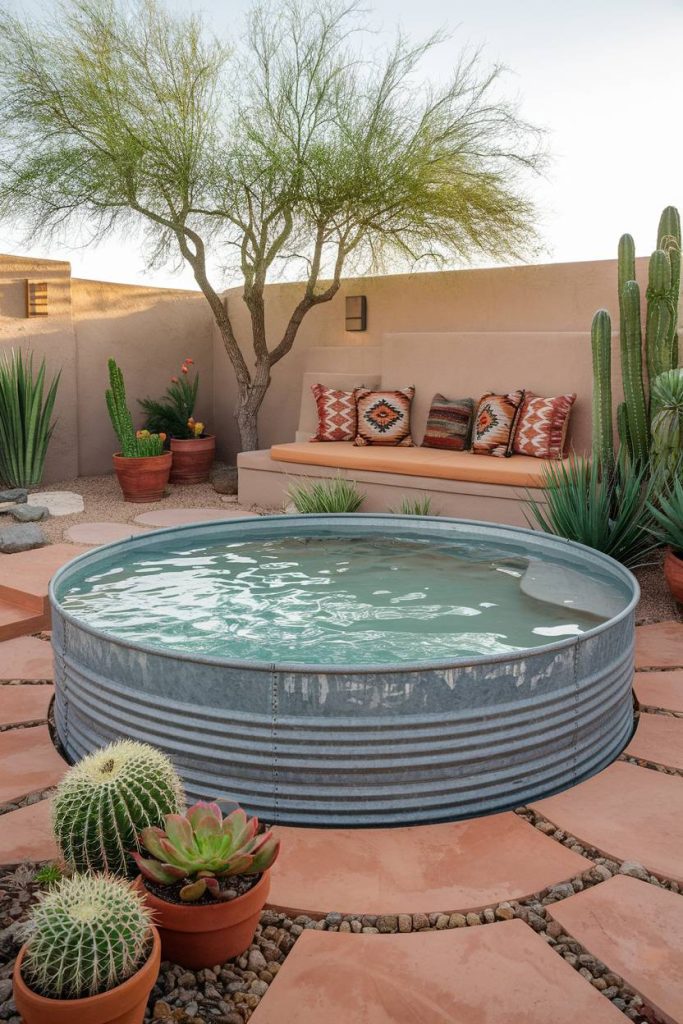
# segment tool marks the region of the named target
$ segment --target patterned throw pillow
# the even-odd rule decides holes
[[[373,391],[361,388],[356,391],[357,411],[357,435],[354,443],[359,446],[374,445],[412,446],[413,442],[410,435],[410,420],[411,404],[416,389],[412,386],[407,388],[393,390]]]
[[[474,423],[472,451],[477,454],[486,454],[501,457],[505,457],[511,454],[512,440],[524,394],[523,389],[506,394],[487,393],[480,399]]]
[[[439,394],[433,396],[425,433],[422,443],[422,447],[460,451],[468,449],[474,409],[474,400],[469,398],[450,400]]]
[[[316,402],[318,415],[318,425],[316,433],[310,440],[316,442],[353,441],[356,435],[357,427],[356,390],[350,391],[337,390],[322,384],[314,384],[311,388]]]
[[[571,410],[576,398],[576,393],[566,394],[551,398],[542,398],[527,392],[521,408],[513,443],[513,451],[519,454],[548,459],[562,459]]]

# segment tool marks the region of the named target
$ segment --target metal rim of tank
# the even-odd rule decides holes
[[[363,523],[392,525],[395,536],[398,522],[424,526],[431,524],[446,527],[481,530],[484,536],[505,535],[530,539],[532,544],[552,550],[573,550],[597,564],[613,577],[617,577],[631,591],[631,598],[621,611],[583,633],[534,647],[501,654],[432,660],[354,665],[277,661],[277,670],[294,672],[323,670],[327,674],[365,674],[435,670],[486,663],[513,662],[574,646],[600,634],[633,613],[640,598],[640,587],[634,575],[624,566],[611,557],[588,546],[535,529],[441,516],[407,516],[385,513],[321,513],[317,514],[276,514],[254,517],[233,517],[168,527],[96,547],[77,556],[58,570],[49,583],[49,600],[65,621],[96,638],[133,650],[197,664],[219,665],[228,668],[272,668],[274,663],[268,660],[242,659],[203,655],[127,640],[113,633],[93,627],[85,620],[64,609],[57,594],[62,582],[82,564],[131,547],[149,547],[166,537],[213,531],[225,525],[258,533],[263,523],[276,524],[284,530],[287,524],[298,523],[312,526],[316,522],[331,524],[357,524],[354,533],[362,532]],[[425,531],[405,531],[406,536],[421,533],[424,539]]]

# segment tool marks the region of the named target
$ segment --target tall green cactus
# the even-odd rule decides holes
[[[621,327],[621,357],[622,377],[629,437],[629,446],[631,457],[641,462],[646,461],[649,449],[649,421],[643,381],[642,338],[640,308],[640,288],[635,280],[627,280],[624,285],[621,295],[622,322]]]
[[[670,478],[680,472],[683,455],[683,368],[667,370],[655,379],[652,386],[653,398],[657,411],[652,420],[652,452],[653,468],[655,472]]]
[[[596,312],[592,323],[591,334],[593,369],[593,379],[592,438],[594,455],[598,458],[602,467],[610,473],[614,463],[613,429],[612,422],[611,364],[611,320],[608,312],[604,309]]]
[[[112,424],[120,445],[121,453],[124,457],[133,457],[137,454],[136,433],[126,399],[125,385],[122,372],[113,358],[109,358],[108,364],[110,387],[106,392],[106,402]]]
[[[672,368],[677,368],[679,359],[679,354],[677,330],[677,312],[680,292],[681,278],[681,250],[682,244],[680,215],[676,207],[670,206],[664,209],[659,221],[657,237],[657,248],[664,251],[668,254],[671,266],[671,289],[670,293],[673,309],[673,315],[671,345]]]

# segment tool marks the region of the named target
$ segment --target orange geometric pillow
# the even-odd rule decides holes
[[[504,457],[511,454],[512,440],[520,408],[524,398],[524,390],[518,390],[508,394],[485,393],[480,399],[474,423],[472,449],[474,453]]]
[[[513,442],[513,452],[538,458],[553,459],[563,459],[565,443],[571,410],[576,398],[575,393],[548,398],[539,397],[527,392],[521,409]]]
[[[411,386],[401,389],[374,391],[362,388],[356,390],[357,413],[357,433],[354,444],[358,446],[373,445],[413,446],[410,430],[411,403],[416,389]]]
[[[350,391],[337,390],[328,386],[318,383],[310,387],[316,402],[318,415],[318,425],[316,433],[310,440],[317,442],[352,441],[356,437],[357,421],[356,398],[356,390]]]

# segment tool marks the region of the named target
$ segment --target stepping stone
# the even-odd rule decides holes
[[[46,789],[57,784],[66,770],[66,765],[53,746],[47,726],[42,725],[28,728],[11,730],[0,733],[0,805],[17,801],[32,793]]]
[[[107,522],[86,522],[77,524],[68,528],[65,534],[67,540],[77,544],[98,546],[126,539],[147,532],[142,527],[129,523]]]
[[[616,762],[596,776],[564,792],[532,804],[533,809],[557,826],[578,838],[581,843],[597,848],[602,854],[619,860],[634,861],[643,865],[654,875],[683,883],[683,779],[624,762]]]
[[[2,827],[0,831],[0,865],[14,865],[27,860],[40,861],[53,860],[59,856],[59,850],[53,838],[51,816],[52,800],[43,800],[34,804],[20,808],[1,817]]]
[[[683,719],[661,715],[641,713],[636,731],[631,742],[624,751],[626,755],[679,770],[683,770]]]
[[[654,672],[639,672],[634,675],[634,689],[637,701],[641,707],[655,707],[683,714],[683,669],[679,670]]]
[[[0,555],[0,599],[17,603],[28,609],[47,612],[49,608],[47,598],[49,581],[59,568],[88,549],[86,547],[69,544],[52,544],[43,548],[8,556]]]
[[[548,907],[548,912],[574,938],[590,952],[623,978],[667,1024],[681,1024],[683,1020],[683,975],[680,968],[683,954],[683,897],[631,877],[617,876],[604,883]]]
[[[648,669],[664,669],[683,668],[683,623],[671,622],[663,622],[654,624],[636,627],[636,634],[635,666],[637,670]]]
[[[275,827],[275,832],[283,839],[277,867],[273,874],[269,904],[296,914],[305,913],[319,918],[329,912],[383,914],[478,910],[505,900],[520,899],[589,870],[593,864],[552,840],[515,814],[511,812],[460,822],[415,827],[376,829],[328,829]]]
[[[243,512],[235,510],[231,511],[225,508],[169,508],[147,512],[136,516],[134,521],[141,525],[155,527],[169,527],[199,522],[230,519],[235,517],[246,518],[256,517],[254,513]]]
[[[29,505],[46,507],[52,516],[62,516],[82,513],[84,509],[83,497],[76,492],[64,491],[43,491],[29,494],[27,501]]]
[[[11,525],[0,529],[0,553],[10,555],[34,549],[47,544],[47,539],[41,528],[32,523]]]
[[[515,920],[488,926],[407,934],[374,935],[304,930],[251,1018],[251,1024],[321,1024],[454,1024],[612,1024],[625,1024],[623,1015],[523,922]]]
[[[5,726],[46,720],[49,706],[54,690],[52,685],[28,685],[10,685],[0,686],[0,726]]]
[[[0,680],[9,680],[20,679],[28,681],[51,680],[53,676],[53,656],[51,644],[28,635],[0,643]]]

